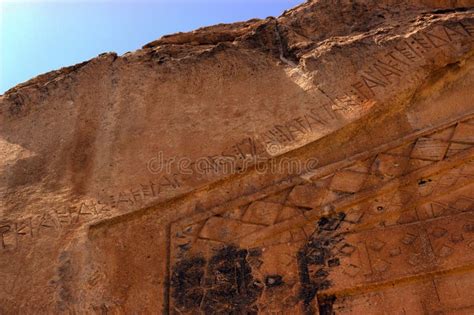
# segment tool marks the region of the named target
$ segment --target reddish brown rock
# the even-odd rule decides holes
[[[86,62],[39,76],[0,95],[0,313],[42,313],[285,314],[472,313],[474,309],[472,290],[474,258],[474,60],[474,2],[462,1],[338,1],[309,1],[274,18],[207,27],[192,32],[166,36],[122,57],[109,52]]]

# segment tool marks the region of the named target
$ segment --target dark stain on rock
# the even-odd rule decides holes
[[[74,191],[77,195],[82,195],[86,193],[86,184],[91,175],[94,159],[95,146],[94,148],[95,140],[95,134],[84,127],[85,132],[77,131],[75,136],[74,145],[70,156],[72,175],[72,180]]]
[[[220,250],[210,259],[208,267],[208,276],[205,283],[209,287],[203,305],[203,310],[207,313],[234,313],[238,314],[243,313],[247,314],[257,312],[256,306],[252,305],[256,301],[262,290],[262,285],[257,281],[253,277],[251,268],[247,261],[248,251],[244,249],[239,249],[233,246],[226,246]]]
[[[251,256],[259,252],[254,251],[250,253],[245,249],[241,249],[234,246],[226,246],[218,250],[208,261],[202,257],[197,257],[181,260],[174,268],[171,279],[172,296],[175,306],[182,311],[191,311],[199,309],[206,314],[258,314],[258,309],[255,303],[263,289],[263,284],[252,276],[252,268],[248,261]]]
[[[336,300],[336,296],[334,295],[329,295],[327,296],[323,296],[318,299],[318,306],[319,314],[322,315],[332,315],[336,313],[333,310],[333,306]]]
[[[74,279],[74,272],[71,260],[71,256],[69,252],[62,252],[59,258],[59,265],[57,271],[57,279],[52,281],[58,284],[58,293],[59,297],[58,306],[61,311],[67,310],[68,306],[74,303],[75,301],[73,294],[73,289],[71,284]]]
[[[346,215],[341,212],[330,216],[323,217],[317,222],[315,231],[311,236],[306,244],[299,251],[297,255],[300,283],[301,287],[300,289],[299,298],[303,301],[304,311],[307,314],[315,314],[312,302],[320,291],[328,289],[332,283],[328,280],[329,274],[329,268],[338,266],[340,262],[333,252],[334,246],[343,239],[337,232]],[[321,313],[321,306],[324,311],[328,307],[319,305],[319,310]],[[327,315],[332,313],[323,313]]]
[[[180,308],[191,309],[199,307],[203,297],[203,291],[201,287],[204,275],[204,269],[206,262],[204,258],[200,257],[193,258],[181,261],[175,266],[171,280],[171,285],[173,288],[172,296],[176,303]]]
[[[340,265],[340,261],[339,258],[335,258],[328,260],[328,266],[331,267],[335,267]]]
[[[337,230],[344,219],[345,217],[345,213],[341,212],[337,214],[329,217],[323,217],[318,221],[318,225],[319,229],[318,234],[319,234],[323,231],[333,231]]]

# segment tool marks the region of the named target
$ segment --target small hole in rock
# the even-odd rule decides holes
[[[333,258],[335,259],[328,260],[328,266],[331,267],[339,266],[340,264],[339,258]]]
[[[270,275],[272,276],[267,276],[265,280],[265,285],[268,287],[274,287],[279,286],[283,284],[283,281],[282,276],[278,275]]]

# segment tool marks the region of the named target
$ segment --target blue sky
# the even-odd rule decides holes
[[[70,0],[0,0],[0,94],[12,87],[37,75],[92,58],[103,52],[115,51],[119,54],[138,49],[143,45],[164,35],[181,31],[190,31],[199,27],[215,24],[247,20],[254,17],[262,18],[280,15],[283,11],[305,1],[303,0],[173,0],[121,1],[103,0],[99,1],[87,0],[78,1]]]

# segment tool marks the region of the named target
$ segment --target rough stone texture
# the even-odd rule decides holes
[[[279,17],[203,28],[190,33],[166,36],[122,57],[110,52],[83,63],[41,75],[0,95],[0,314],[32,313],[295,314],[472,314],[474,310],[474,1],[374,1],[337,1],[321,0],[304,3]]]

